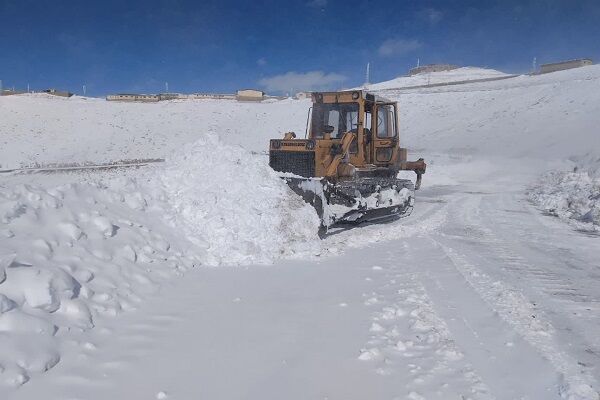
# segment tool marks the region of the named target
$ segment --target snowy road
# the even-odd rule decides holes
[[[107,321],[103,327],[67,342],[62,363],[14,393],[14,399],[53,398],[59,399],[154,398],[184,399],[197,398],[224,399],[365,399],[479,398],[513,399],[594,398],[598,385],[600,313],[600,240],[565,227],[563,222],[542,215],[525,200],[521,189],[505,193],[488,189],[501,186],[489,183],[483,185],[439,186],[423,190],[412,217],[386,225],[353,229],[327,239],[337,242],[363,234],[392,232],[400,225],[408,234],[402,239],[373,244],[316,262],[286,261],[276,265],[195,270],[166,285],[137,311]],[[429,231],[416,228],[442,216],[442,221]]]

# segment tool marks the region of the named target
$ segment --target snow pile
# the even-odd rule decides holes
[[[600,231],[600,157],[587,156],[576,160],[576,165],[572,171],[553,171],[543,175],[540,179],[528,192],[529,198],[537,205],[548,212],[561,218],[573,220],[583,228]]]
[[[318,253],[320,244],[317,236],[319,221],[314,209],[293,193],[267,164],[263,156],[252,155],[241,147],[223,145],[215,135],[207,135],[190,146],[183,152],[174,154],[158,178],[168,201],[175,211],[173,218],[175,226],[181,226],[192,242],[202,249],[202,262],[208,265],[254,263],[270,262],[277,258]]]
[[[0,189],[0,343],[0,384],[19,385],[27,381],[32,373],[42,372],[54,366],[60,359],[60,336],[72,331],[79,332],[93,328],[97,318],[135,308],[143,297],[152,293],[157,289],[161,280],[190,268],[195,260],[184,255],[185,242],[160,222],[161,209],[153,206],[137,188],[125,190],[90,184],[70,184],[49,189],[25,185]]]
[[[60,360],[60,335],[92,329],[97,318],[116,315],[123,311],[134,309],[141,300],[155,292],[163,281],[196,265],[210,265],[272,262],[276,258],[312,255],[321,251],[317,233],[319,222],[313,209],[292,193],[289,189],[262,160],[243,149],[223,145],[213,136],[206,136],[180,154],[175,154],[164,168],[158,167],[135,179],[121,178],[104,182],[68,184],[52,188],[28,185],[0,186],[0,337],[0,384],[21,385],[34,373],[46,371]]]

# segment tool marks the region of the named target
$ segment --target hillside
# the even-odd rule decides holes
[[[431,85],[484,79],[490,79],[509,76],[510,75],[497,70],[474,67],[462,67],[453,70],[427,73],[422,73],[411,76],[401,76],[391,80],[372,84],[366,86],[366,90],[383,90],[400,88],[427,85]]]
[[[0,150],[0,158],[3,169],[39,162],[101,162],[111,160],[161,157],[208,132],[214,132],[227,143],[241,145],[252,151],[265,151],[268,139],[290,130],[304,135],[306,116],[310,103],[304,100],[289,100],[259,104],[220,100],[170,101],[153,104],[132,104],[77,97],[66,99],[40,95],[21,95],[0,98],[0,140],[4,145]],[[438,152],[492,153],[521,157],[553,155],[552,161],[588,152],[597,142],[588,140],[595,127],[595,120],[581,117],[596,114],[599,108],[595,90],[600,86],[600,67],[593,66],[548,75],[524,76],[502,81],[423,89],[393,91],[394,85],[386,83],[385,96],[400,101],[402,135],[409,147]],[[452,72],[461,79],[480,77],[486,70],[461,68]]]
[[[254,150],[264,150],[265,139],[272,135],[278,136],[291,129],[303,132],[308,104],[285,101],[264,104],[244,103],[228,100],[206,100],[168,101],[150,104],[110,102],[101,99],[74,97],[66,99],[45,95],[36,94],[0,97],[0,143],[4,144],[0,150],[0,163],[4,169],[35,163],[54,163],[84,161],[97,163],[120,159],[163,158],[173,150],[178,149],[209,132],[216,132],[226,141],[233,144],[242,144]]]

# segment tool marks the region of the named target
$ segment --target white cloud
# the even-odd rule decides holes
[[[323,9],[324,8],[327,6],[328,0],[312,0],[307,3],[307,6],[315,8]]]
[[[443,18],[443,14],[441,11],[434,8],[425,8],[422,12],[423,17],[432,25],[434,25],[441,21]]]
[[[422,43],[415,39],[386,39],[381,45],[378,50],[379,55],[387,57],[392,56],[398,56],[406,54],[418,49],[422,47]]]
[[[273,92],[292,92],[314,90],[320,90],[329,89],[344,82],[347,78],[341,74],[333,73],[325,73],[322,71],[313,71],[302,73],[292,71],[284,74],[274,76],[261,79],[258,83],[268,91]]]
[[[260,57],[262,58],[259,58],[256,62],[258,66],[263,66],[267,65],[267,61],[264,57]]]

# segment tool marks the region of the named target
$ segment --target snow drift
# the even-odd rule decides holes
[[[186,244],[159,222],[161,213],[160,209],[147,202],[141,192],[133,190],[125,191],[100,184],[70,184],[48,189],[37,186],[21,185],[11,188],[3,186],[0,195],[0,340],[0,384],[19,385],[27,381],[32,373],[42,372],[54,366],[60,359],[60,336],[93,328],[98,317],[116,314],[136,307],[140,300],[157,289],[160,281],[191,267],[194,261],[184,255]]]
[[[537,183],[532,186],[528,193],[529,198],[537,205],[549,213],[558,217],[572,221],[582,229],[600,231],[600,157],[589,155],[585,157],[575,159],[575,167],[570,171],[552,171],[543,175]]]
[[[293,193],[266,163],[263,156],[254,156],[240,147],[222,145],[215,135],[207,135],[182,152],[176,153],[169,159],[168,164],[159,174],[158,181],[164,190],[167,201],[174,211],[172,218],[175,226],[182,227],[191,241],[201,249],[203,264],[212,265],[268,262],[283,256],[304,255],[319,251],[317,234],[319,221],[314,209]]]
[[[213,135],[208,135],[180,153],[174,153],[165,167],[152,168],[140,177],[111,179],[101,182],[69,184],[51,188],[31,185],[0,186],[0,356],[0,383],[16,386],[25,383],[31,374],[46,371],[60,361],[60,336],[93,328],[98,317],[115,315],[134,308],[145,297],[155,292],[163,281],[196,265],[210,265],[270,262],[278,258],[319,253],[320,244],[317,237],[318,219],[313,209],[295,196],[265,163],[241,148],[223,145]]]

